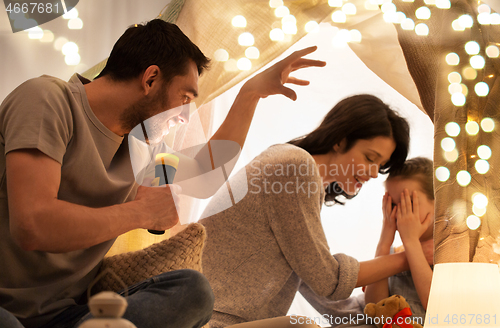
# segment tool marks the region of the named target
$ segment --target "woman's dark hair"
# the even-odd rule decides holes
[[[291,141],[289,143],[302,148],[312,155],[325,154],[332,151],[334,146],[338,144],[345,138],[346,144],[344,151],[350,150],[358,140],[365,140],[374,138],[379,136],[392,137],[396,143],[396,147],[389,160],[385,165],[380,167],[379,173],[386,174],[402,166],[406,159],[409,147],[409,126],[406,120],[399,115],[377,97],[365,94],[348,97],[336,104],[328,113],[318,128],[305,136]],[[331,205],[338,203],[343,204],[338,198],[342,196],[349,199],[355,196],[348,195],[333,181],[325,190],[325,205]]]
[[[415,157],[404,162],[402,166],[395,170],[391,170],[385,182],[398,178],[403,179],[409,179],[417,181],[420,185],[423,193],[427,196],[429,200],[434,200],[433,176],[434,172],[433,163],[430,159],[423,157]]]
[[[187,74],[189,60],[192,60],[197,66],[200,76],[205,68],[207,69],[210,61],[190,39],[175,25],[164,21],[160,19],[154,19],[143,25],[139,23],[128,28],[115,44],[108,59],[105,67],[96,78],[107,76],[116,81],[126,81],[137,77],[147,69],[150,65],[156,65],[160,68],[163,80],[168,84],[173,77]]]

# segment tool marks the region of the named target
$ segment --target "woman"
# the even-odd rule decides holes
[[[244,199],[226,210],[200,221],[206,227],[208,236],[203,255],[204,273],[210,282],[215,294],[214,314],[210,323],[210,327],[223,327],[233,324],[285,315],[298,289],[307,290],[327,300],[347,299],[355,287],[366,285],[408,269],[408,265],[404,253],[395,254],[360,263],[353,258],[343,254],[331,255],[320,220],[321,204],[341,203],[341,198],[353,198],[365,182],[402,165],[408,153],[409,135],[409,124],[379,99],[370,95],[356,95],[343,100],[330,111],[318,128],[304,137],[292,141],[287,144],[272,146],[258,156],[230,181],[231,190],[248,188],[248,192]],[[221,189],[211,201],[205,213],[217,213],[217,208],[225,208],[227,195]]]

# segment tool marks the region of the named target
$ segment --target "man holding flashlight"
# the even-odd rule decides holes
[[[0,326],[5,328],[22,327],[77,327],[82,321],[90,318],[86,304],[86,289],[95,277],[100,262],[117,236],[134,229],[167,230],[179,221],[175,206],[178,189],[174,184],[169,188],[150,188],[136,185],[132,171],[126,135],[137,125],[150,117],[171,109],[170,122],[181,123],[189,119],[187,112],[174,110],[196,98],[198,90],[198,77],[208,65],[208,59],[175,25],[159,20],[154,20],[144,25],[136,25],[128,29],[116,43],[104,69],[93,82],[75,74],[68,83],[47,75],[27,81],[12,92],[0,106],[0,170],[2,174],[0,185],[0,255],[3,263],[0,273]],[[163,274],[139,284],[128,299],[129,305],[124,317],[140,327],[200,327],[209,321],[213,305],[213,294],[204,276],[194,271],[182,270]],[[283,83],[305,85],[309,83],[289,76],[296,69],[313,66],[324,66],[323,62],[301,58],[316,49],[309,48],[295,53],[248,81],[242,88],[224,122],[210,140],[231,140],[243,146],[258,100],[273,94],[282,94],[292,99],[297,95]]]

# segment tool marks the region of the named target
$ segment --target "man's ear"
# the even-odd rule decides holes
[[[144,91],[144,95],[148,95],[151,91],[152,89],[156,87],[160,79],[160,70],[158,66],[156,65],[151,65],[146,69],[142,75],[141,83],[141,87]]]
[[[333,149],[335,153],[341,153],[345,152],[346,147],[347,143],[347,142],[346,138],[343,138],[340,142],[334,145]]]

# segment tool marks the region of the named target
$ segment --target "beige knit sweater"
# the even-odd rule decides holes
[[[246,175],[237,174],[230,182],[231,189],[248,187],[248,193],[240,202],[226,210],[200,221],[206,228],[208,236],[202,259],[204,273],[210,282],[215,294],[215,310],[210,327],[223,327],[230,324],[286,315],[301,282],[305,283],[317,294],[332,300],[348,298],[356,284],[359,264],[355,259],[343,254],[331,255],[321,223],[320,212],[324,197],[322,181],[313,158],[305,150],[289,144],[271,146],[245,167]],[[207,207],[206,212],[214,211],[225,203],[227,191],[220,190]]]

